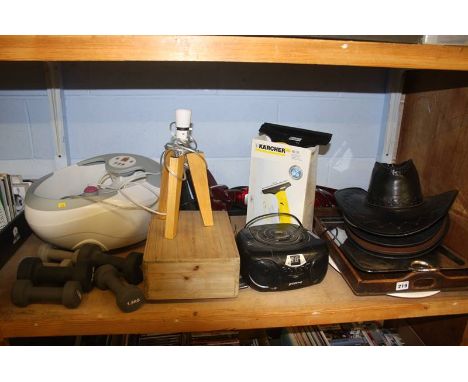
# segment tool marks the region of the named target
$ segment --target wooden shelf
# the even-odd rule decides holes
[[[0,36],[0,61],[195,61],[304,64],[358,66],[416,69],[468,70],[468,46],[448,46],[349,41],[286,37],[201,36],[100,36]]]
[[[148,303],[134,313],[121,313],[117,307],[113,295],[108,291],[94,290],[85,296],[81,305],[76,309],[70,310],[60,305],[46,304],[34,304],[24,308],[18,308],[11,304],[9,295],[19,261],[26,256],[32,256],[41,242],[36,236],[31,236],[0,272],[0,337],[76,335],[198,331],[230,329],[246,329],[389,319],[429,316],[463,314],[468,313],[468,291],[444,292],[428,298],[406,299],[383,296],[358,297],[354,295],[340,275],[330,268],[325,280],[321,284],[293,291],[266,293],[259,292],[249,289],[241,290],[237,298],[210,300],[158,302]]]
[[[25,308],[14,307],[10,301],[10,291],[20,259],[34,254],[41,240],[32,235],[16,254],[0,271],[0,339],[12,337],[167,332],[178,332],[233,329],[247,329],[417,317],[468,314],[468,291],[444,292],[431,297],[418,299],[405,299],[383,296],[358,297],[354,295],[340,275],[331,268],[322,284],[288,292],[264,293],[242,289],[237,298],[228,299],[149,303],[134,313],[120,313],[112,293],[95,289],[84,297],[84,301],[78,309],[70,310],[58,305],[33,304]],[[468,70],[468,47],[327,40],[287,37],[195,36],[0,36],[0,61],[155,61],[220,62],[356,66],[409,69]]]

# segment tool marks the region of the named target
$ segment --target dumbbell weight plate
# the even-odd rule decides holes
[[[127,257],[127,264],[126,268],[122,271],[125,280],[131,284],[136,285],[140,284],[143,280],[143,273],[141,267],[143,260],[143,253],[137,252],[131,252]]]
[[[26,307],[29,303],[28,294],[28,290],[34,286],[30,280],[18,280],[14,282],[13,287],[11,293],[11,300],[13,304],[19,307]]]
[[[83,291],[80,282],[76,281],[68,281],[64,286],[62,297],[62,304],[68,308],[75,308],[79,306],[82,300]]]
[[[93,288],[94,274],[94,266],[92,266],[90,262],[86,261],[79,261],[75,265],[74,281],[80,280],[84,292],[89,292]]]
[[[42,260],[36,257],[27,257],[22,260],[19,265],[17,271],[17,280],[31,280],[34,271],[38,266],[42,266]]]
[[[116,298],[116,302],[119,308],[124,312],[132,312],[140,308],[145,302],[144,294],[137,286],[128,285],[127,289]]]

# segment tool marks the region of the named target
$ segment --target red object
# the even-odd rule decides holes
[[[242,186],[229,188],[225,185],[212,185],[210,188],[210,192],[211,202],[213,210],[224,210],[228,211],[234,208],[247,208],[248,186]],[[336,202],[334,196],[336,189],[317,185],[316,188],[314,207],[336,207]]]
[[[315,200],[314,206],[317,207],[334,207],[336,206],[336,202],[334,196],[336,189],[331,188],[317,185],[316,187]]]
[[[247,205],[246,200],[247,202],[248,186],[242,186],[230,188],[224,185],[214,185],[210,186],[210,190],[211,202],[213,210],[226,210],[228,211],[234,208],[241,209],[245,209]]]
[[[214,210],[224,210],[228,211],[231,207],[231,202],[227,193],[227,186],[223,185],[214,185],[210,187],[210,196],[212,208]]]
[[[240,187],[235,187],[227,190],[227,193],[233,205],[243,208],[247,206],[247,202],[248,188],[247,186],[238,186]]]
[[[98,188],[95,186],[87,186],[84,190],[83,192],[87,194],[93,193],[97,193],[98,192]]]

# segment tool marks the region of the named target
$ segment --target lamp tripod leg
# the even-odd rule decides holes
[[[180,198],[184,165],[184,156],[179,157],[169,157],[169,170],[178,176],[167,175],[167,181],[166,214],[165,233],[165,238],[172,239],[176,236],[178,223],[180,202]]]
[[[206,162],[201,158],[204,157],[203,153],[189,153],[187,156],[187,160],[189,165],[190,171],[194,186],[197,200],[204,225],[209,226],[213,226],[213,217],[209,192]]]
[[[163,162],[161,168],[161,180],[160,185],[161,185],[159,197],[158,211],[165,214],[167,207],[168,185],[168,181],[169,173],[167,169],[165,164],[172,156],[172,152],[166,152],[164,155]],[[157,215],[158,218],[162,220],[166,219],[166,215]]]

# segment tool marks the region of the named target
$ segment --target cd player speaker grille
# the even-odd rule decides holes
[[[279,277],[280,273],[277,264],[271,260],[267,259],[260,259],[252,262],[250,268],[249,277],[258,287],[271,289],[279,285]]]

